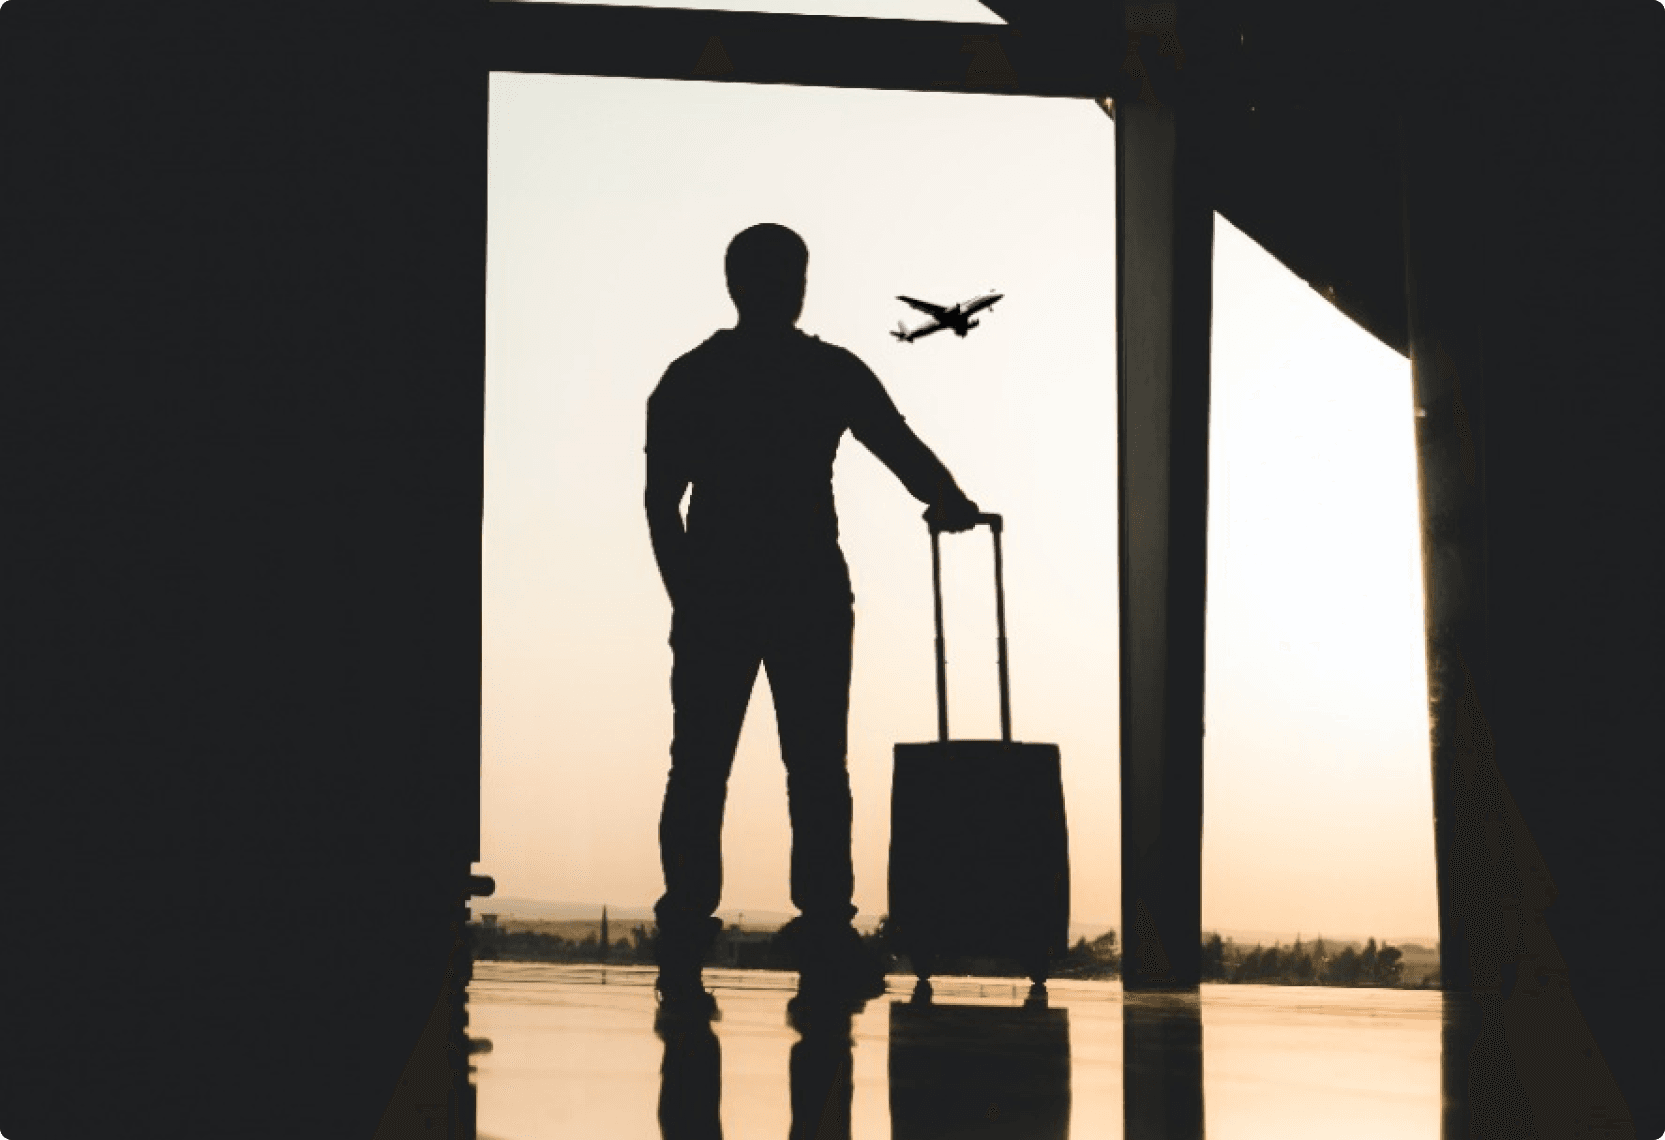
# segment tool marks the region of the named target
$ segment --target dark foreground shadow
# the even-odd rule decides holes
[[[1127,993],[1124,1000],[1123,1035],[1124,1133],[1126,1140],[1201,1140],[1204,1134],[1202,1071],[1202,1038],[1199,996],[1194,993]]]
[[[889,1090],[893,1140],[941,1140],[976,1137],[980,1140],[1064,1140],[1069,1134],[1071,1070],[1068,1011],[1046,1007],[1044,997],[1019,1008],[941,1005],[925,1002],[891,1004],[889,1034]]]

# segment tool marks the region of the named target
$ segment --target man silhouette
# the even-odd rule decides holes
[[[666,891],[656,905],[659,996],[667,1004],[710,1010],[699,967],[717,929],[722,875],[720,841],[728,776],[758,667],[767,669],[787,776],[792,838],[790,877],[802,993],[854,995],[874,988],[873,969],[864,970],[852,919],[851,796],[845,759],[853,618],[850,578],[840,549],[831,478],[836,449],[847,429],[890,468],[944,530],[969,530],[979,513],[943,465],[907,426],[876,376],[852,354],[798,330],[809,252],[800,237],[785,227],[763,223],[736,235],[725,254],[726,281],[740,319],[671,364],[648,401],[645,504],[654,555],[672,605],[674,739],[659,832]],[[685,525],[680,504],[691,483],[693,488]]]

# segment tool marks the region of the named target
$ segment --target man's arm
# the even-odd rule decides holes
[[[644,500],[652,547],[662,581],[674,607],[682,593],[682,588],[688,577],[688,538],[680,510],[681,501],[691,481],[689,474],[672,439],[668,438],[668,426],[663,411],[658,411],[651,399],[649,405],[646,456],[646,482]]]
[[[875,376],[858,362],[861,374],[857,411],[851,422],[851,433],[891,470],[914,497],[930,506],[926,516],[944,529],[955,531],[968,529],[977,523],[978,507],[962,491],[946,467],[910,428]]]

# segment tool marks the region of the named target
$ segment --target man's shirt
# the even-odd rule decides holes
[[[650,467],[693,483],[686,525],[693,585],[702,590],[779,589],[796,586],[850,589],[848,575],[840,549],[832,483],[833,462],[846,429],[881,457],[916,495],[929,501],[934,489],[954,484],[946,471],[913,435],[877,377],[854,354],[795,330],[761,338],[723,329],[671,365],[648,401],[647,449]]]

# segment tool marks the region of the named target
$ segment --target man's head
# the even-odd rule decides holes
[[[753,226],[739,233],[728,246],[725,263],[729,293],[739,311],[742,322],[748,325],[789,327],[795,324],[801,312],[805,288],[808,254],[806,245],[796,233],[781,225],[766,223]]]

